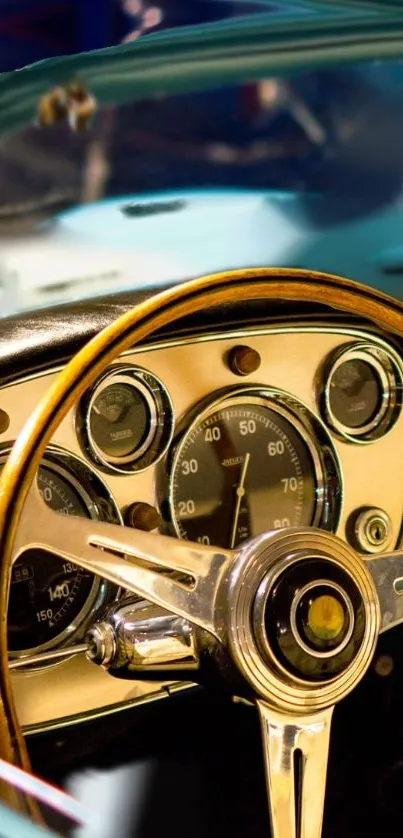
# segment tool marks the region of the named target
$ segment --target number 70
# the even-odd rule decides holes
[[[281,481],[284,487],[284,493],[293,492],[297,490],[298,486],[298,482],[296,477],[291,477],[287,478],[282,478]]]

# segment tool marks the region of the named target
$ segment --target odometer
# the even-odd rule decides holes
[[[314,440],[306,425],[306,407],[301,413],[289,407],[286,400],[251,394],[221,399],[214,403],[193,422],[179,444],[174,457],[170,489],[171,512],[174,529],[180,537],[203,543],[232,548],[248,538],[269,530],[285,527],[320,525],[325,497],[323,465],[319,451],[321,443]]]

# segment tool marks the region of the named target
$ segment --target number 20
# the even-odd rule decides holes
[[[190,500],[183,501],[179,501],[179,514],[183,516],[190,515],[192,515],[195,511],[195,504],[193,500],[189,499]]]

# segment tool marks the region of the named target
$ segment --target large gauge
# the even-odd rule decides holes
[[[245,388],[234,393],[226,394],[200,411],[178,443],[173,459],[170,483],[171,516],[175,531],[180,537],[207,544],[233,548],[249,537],[277,528],[309,525],[335,529],[338,520],[341,491],[341,483],[337,459],[323,425],[306,407],[280,391]]]
[[[73,563],[64,561],[50,553],[40,550],[32,549],[25,552],[13,566],[10,592],[8,626],[8,644],[11,655],[30,655],[70,641],[82,629],[92,610],[115,594],[111,586]],[[38,473],[38,487],[45,502],[54,510],[64,515],[104,518],[116,523],[121,523],[120,515],[106,487],[92,471],[77,458],[58,450],[49,449]]]

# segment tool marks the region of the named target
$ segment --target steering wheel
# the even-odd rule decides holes
[[[364,559],[346,543],[330,533],[311,528],[292,528],[269,532],[249,540],[235,550],[224,550],[85,518],[71,520],[51,510],[40,497],[35,478],[45,448],[65,414],[105,368],[123,352],[166,325],[211,306],[259,299],[317,302],[370,319],[388,331],[403,336],[403,304],[372,289],[334,276],[297,270],[257,269],[223,273],[194,280],[160,293],[129,311],[91,340],[67,365],[38,405],[19,436],[2,473],[0,485],[0,552],[2,559],[0,580],[1,648],[0,673],[0,756],[29,770],[29,760],[13,701],[8,665],[7,612],[12,563],[33,545],[73,562],[173,612],[200,628],[208,639],[210,655],[217,661],[217,677],[233,678],[234,691],[256,703],[260,719],[273,838],[321,838],[332,709],[360,682],[372,659],[379,633],[403,621],[403,598],[398,595],[395,581],[403,576],[403,551]],[[34,801],[9,787],[0,786],[0,795],[11,805],[38,817]],[[309,622],[311,637],[304,641],[306,622],[304,593],[311,591],[314,603],[325,597],[331,619],[319,607],[317,617]],[[326,652],[318,641],[328,631]]]

